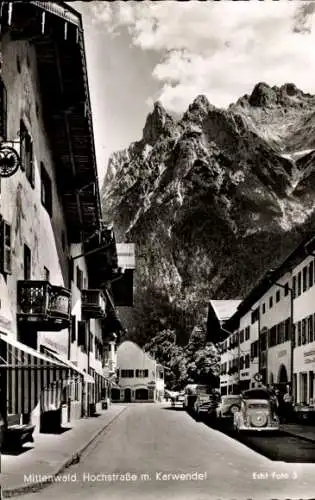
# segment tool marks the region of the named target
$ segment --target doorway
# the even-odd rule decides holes
[[[125,388],[124,401],[127,402],[131,402],[131,389],[127,388],[126,390]]]

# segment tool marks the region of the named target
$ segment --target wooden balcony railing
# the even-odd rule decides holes
[[[48,281],[18,281],[17,288],[17,309],[18,321],[34,324],[40,330],[60,330],[69,326],[70,322],[71,294],[70,290],[63,287],[51,285]]]
[[[91,318],[106,318],[106,300],[101,290],[97,289],[85,289],[81,291],[82,305],[82,312],[86,315]]]

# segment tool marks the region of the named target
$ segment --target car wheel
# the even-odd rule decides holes
[[[240,407],[239,409],[239,406],[235,405],[232,405],[230,408],[230,412],[233,414],[239,411]]]

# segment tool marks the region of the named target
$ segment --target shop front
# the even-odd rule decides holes
[[[294,349],[294,375],[296,382],[296,403],[304,405],[313,405],[315,401],[315,383],[314,379],[315,371],[315,341],[306,345],[299,346]]]

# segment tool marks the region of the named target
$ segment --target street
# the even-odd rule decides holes
[[[286,463],[269,459],[227,435],[201,422],[197,422],[180,408],[172,408],[166,404],[152,404],[144,403],[130,405],[108,428],[86,453],[80,462],[64,472],[52,485],[41,491],[23,496],[26,500],[62,498],[69,500],[84,497],[115,500],[127,499],[169,499],[176,500],[229,499],[304,498],[312,498],[315,485],[314,476],[315,464]]]

